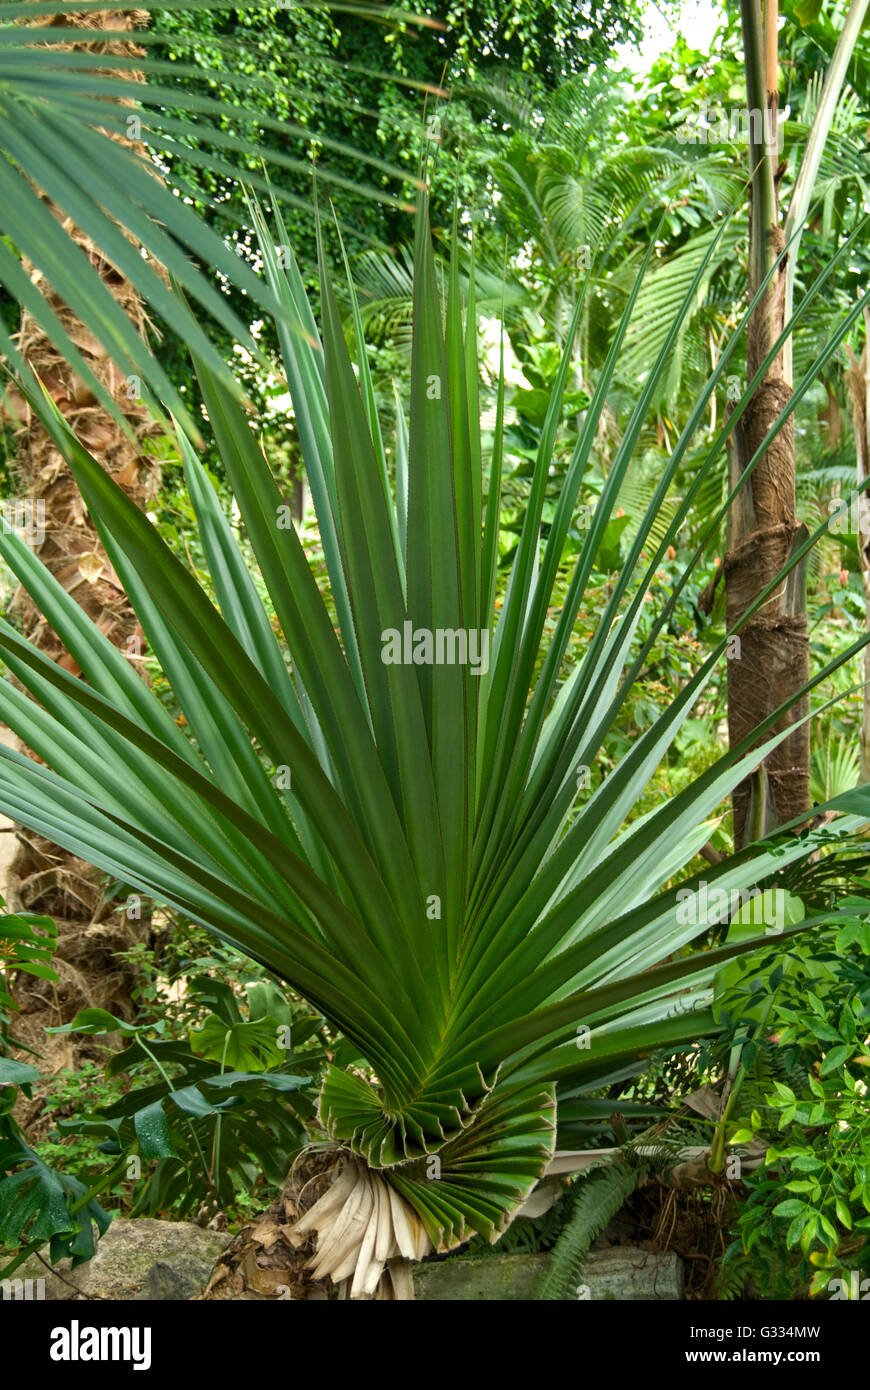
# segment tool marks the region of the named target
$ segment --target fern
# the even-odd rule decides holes
[[[649,506],[656,487],[657,480],[646,481],[639,478],[626,476],[620,488],[618,499],[618,506],[624,509],[631,521],[639,523],[641,518]],[[651,547],[660,545],[677,510],[678,500],[664,500],[659,507],[655,522],[649,533],[649,542]],[[634,524],[629,531],[629,536],[633,537],[637,528]]]
[[[753,1272],[753,1263],[751,1257],[743,1249],[740,1241],[734,1241],[728,1247],[723,1257],[715,1284],[715,1298],[724,1302],[744,1298]]]
[[[743,1062],[746,1069],[739,1091],[739,1102],[731,1117],[738,1125],[755,1111],[770,1120],[771,1128],[775,1128],[776,1116],[770,1106],[768,1098],[778,1082],[794,1087],[802,1082],[802,1073],[791,1050],[763,1040],[751,1040],[744,1045]]]
[[[594,1170],[578,1180],[568,1219],[552,1253],[537,1293],[539,1300],[568,1301],[576,1299],[584,1261],[593,1240],[613,1218],[636,1187],[644,1172],[643,1168],[625,1163],[614,1163]]]
[[[806,1290],[812,1268],[799,1250],[789,1251],[778,1233],[772,1230],[769,1221],[762,1218],[749,1230],[750,1250],[746,1249],[747,1232],[729,1244],[722,1259],[712,1293],[714,1300],[789,1301],[806,1297]]]

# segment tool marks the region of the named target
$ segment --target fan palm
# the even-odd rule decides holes
[[[319,1229],[317,1272],[352,1281],[353,1295],[371,1295],[387,1263],[453,1248],[476,1232],[496,1241],[551,1161],[558,1138],[557,1086],[578,1092],[624,1074],[650,1049],[683,1047],[716,1028],[709,992],[720,963],[754,943],[689,954],[682,949],[709,927],[700,878],[669,886],[707,835],[704,821],[782,734],[732,748],[681,794],[633,822],[633,808],[725,647],[723,643],[594,791],[588,774],[645,657],[634,641],[650,578],[693,500],[691,488],[646,566],[640,563],[658,508],[716,383],[715,374],[676,447],[585,656],[564,679],[563,666],[577,608],[657,383],[698,287],[690,284],[622,439],[541,666],[542,633],[576,498],[639,286],[635,285],[587,414],[545,544],[539,539],[546,478],[571,356],[565,353],[554,387],[506,595],[496,604],[504,381],[489,460],[479,426],[475,301],[462,305],[456,246],[442,307],[425,218],[418,218],[410,414],[394,441],[395,488],[365,353],[353,365],[327,271],[321,266],[322,316],[319,331],[295,264],[282,265],[258,213],[266,275],[284,311],[278,328],[329,573],[334,613],[320,589],[245,414],[203,357],[195,361],[216,441],[275,613],[271,620],[193,446],[178,435],[217,604],[47,404],[40,405],[187,721],[184,731],[15,534],[0,535],[0,550],[84,672],[78,682],[0,622],[0,647],[15,681],[0,682],[0,713],[41,761],[0,747],[0,807],[96,864],[208,926],[304,994],[358,1050],[360,1066],[327,1069],[319,1101],[332,1185],[296,1230]],[[838,827],[750,847],[706,873],[726,891],[766,882],[840,829],[853,832],[870,811],[866,787],[838,799]],[[724,432],[698,473],[712,466]]]

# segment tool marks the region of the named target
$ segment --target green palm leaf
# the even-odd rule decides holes
[[[133,328],[86,253],[62,230],[51,205],[69,217],[180,339],[192,345],[227,389],[238,394],[240,389],[211,344],[198,315],[168,289],[153,265],[163,266],[215,322],[258,359],[261,353],[249,329],[197,266],[206,265],[238,287],[258,308],[288,324],[284,305],[235,251],[186,205],[183,188],[165,168],[171,154],[237,182],[239,160],[260,162],[261,171],[246,174],[250,185],[296,207],[307,207],[313,167],[307,153],[310,132],[289,120],[269,116],[246,102],[245,91],[287,98],[279,83],[232,72],[233,43],[214,40],[225,52],[228,69],[220,73],[227,97],[182,96],[178,83],[186,77],[202,78],[202,68],[159,60],[147,49],[169,37],[157,26],[147,31],[75,27],[75,17],[94,11],[111,16],[112,7],[59,2],[55,4],[0,4],[0,231],[9,241],[0,251],[0,282],[28,311],[109,412],[119,419],[119,406],[83,363],[44,295],[25,272],[18,257],[26,255],[48,285],[104,347],[123,373],[135,379],[154,409],[167,405],[196,439],[197,425],[154,353]],[[354,185],[330,169],[329,156],[350,152],[344,142],[323,137],[326,157],[316,171],[324,186],[347,187],[397,207],[402,200],[379,184],[408,176],[382,159],[351,151],[363,174]],[[219,9],[215,0],[146,0],[139,10]],[[284,136],[281,149],[270,149],[234,132],[252,124]],[[24,366],[15,346],[4,334],[0,349],[17,372]],[[67,12],[73,24],[39,24],[39,19]],[[118,52],[118,45],[132,42],[146,49],[141,57]],[[356,12],[384,18],[379,7],[350,5]],[[131,138],[149,151],[147,160],[128,144]],[[427,23],[395,11],[391,20]],[[184,119],[167,114],[182,104]]]

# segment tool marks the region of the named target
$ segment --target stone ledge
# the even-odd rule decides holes
[[[430,1301],[531,1301],[550,1257],[545,1253],[511,1255],[499,1255],[470,1259],[457,1258],[415,1265],[413,1271],[415,1299]],[[584,1264],[583,1282],[592,1301],[678,1301],[682,1299],[684,1282],[683,1263],[673,1251],[658,1253],[634,1247],[621,1246],[590,1252]]]

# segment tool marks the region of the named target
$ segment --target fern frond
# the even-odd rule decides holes
[[[588,1171],[578,1180],[568,1220],[552,1252],[537,1294],[539,1300],[563,1301],[576,1299],[585,1260],[592,1242],[614,1217],[634,1190],[645,1169],[626,1163],[614,1163]]]
[[[732,1301],[743,1297],[752,1272],[752,1258],[743,1250],[740,1241],[735,1241],[730,1244],[723,1257],[715,1288],[715,1296],[717,1300]]]

